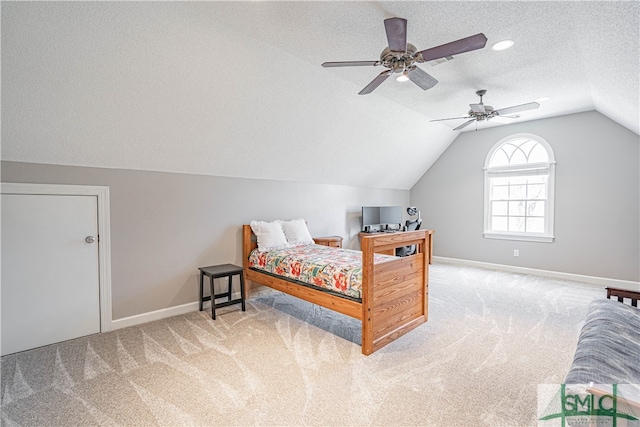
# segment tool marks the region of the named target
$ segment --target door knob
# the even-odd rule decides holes
[[[85,239],[86,242],[89,243],[94,243],[95,241],[95,240],[94,236],[87,236]]]

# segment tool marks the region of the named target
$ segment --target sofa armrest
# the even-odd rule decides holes
[[[640,353],[640,309],[611,299],[599,298],[591,302],[579,337],[572,365],[565,380],[566,384],[588,384],[592,382],[596,384],[640,384],[640,365],[637,358]]]

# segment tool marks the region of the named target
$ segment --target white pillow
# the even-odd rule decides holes
[[[314,241],[309,232],[306,223],[304,219],[295,219],[297,220],[282,221],[282,227],[288,243],[291,245],[314,244]]]
[[[257,237],[258,251],[265,251],[270,249],[281,248],[289,246],[281,225],[281,221],[277,220],[272,222],[256,221],[251,221],[250,224],[252,230]]]

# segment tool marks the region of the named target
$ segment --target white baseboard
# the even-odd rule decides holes
[[[613,287],[637,291],[640,291],[640,282],[628,281],[560,272],[498,264],[452,258],[436,256],[433,256],[433,261],[437,262],[461,265],[523,274],[527,274],[573,281],[608,287]],[[198,301],[132,316],[111,321],[111,330],[114,330],[158,320],[173,316],[185,314],[199,309]],[[205,301],[204,310],[210,310],[210,303]],[[232,299],[236,299],[240,298],[239,292],[232,295]]]
[[[198,301],[166,308],[149,312],[136,315],[111,321],[111,330],[114,330],[142,324],[166,318],[184,314],[199,310],[199,305]],[[210,302],[206,301],[203,306],[203,311],[208,311],[210,315]],[[240,299],[240,292],[232,294],[232,299]]]
[[[436,262],[465,265],[474,267],[504,271],[525,274],[527,274],[573,281],[608,287],[614,287],[636,291],[640,291],[640,282],[629,281],[607,278],[552,271],[522,267],[513,266],[475,261],[435,256],[432,258]]]

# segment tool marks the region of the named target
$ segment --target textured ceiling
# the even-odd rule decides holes
[[[521,114],[521,121],[596,109],[636,133],[640,133],[639,87],[640,71],[640,6],[638,2],[607,1],[603,2],[572,1],[432,2],[259,2],[248,9],[245,3],[202,4],[198,5],[235,29],[315,65],[328,61],[376,60],[387,44],[383,20],[395,16],[408,19],[408,42],[422,50],[481,32],[489,39],[484,49],[459,55],[451,61],[439,64],[421,64],[422,68],[439,80],[439,84],[427,91],[423,91],[410,82],[400,83],[390,78],[374,93],[418,112],[427,119],[458,117],[467,114],[470,103],[477,103],[476,89],[488,89],[484,103],[500,108],[531,102],[543,97],[549,97],[538,110]],[[382,71],[383,67],[344,67],[324,70],[353,84],[354,95]],[[516,44],[510,49],[498,52],[490,49],[491,44],[504,39],[512,39]],[[463,121],[451,121],[442,124],[454,128]]]
[[[405,189],[411,188],[458,134],[451,129],[463,121],[428,122],[433,119],[466,115],[470,103],[477,103],[476,89],[488,89],[484,102],[499,109],[549,97],[537,110],[521,113],[518,122],[595,109],[633,132],[640,133],[639,88],[639,2],[271,2],[2,2],[2,160],[8,160],[114,168],[121,168]],[[408,19],[408,41],[421,50],[482,32],[488,37],[487,47],[434,66],[426,63],[420,66],[440,81],[435,87],[425,92],[410,82],[402,83],[389,79],[369,96],[356,94],[383,70],[379,67],[321,68],[324,61],[377,60],[386,43],[383,19],[396,16]],[[516,41],[513,48],[500,52],[491,51],[490,45],[507,37]],[[478,124],[478,129],[502,124],[494,121]]]

